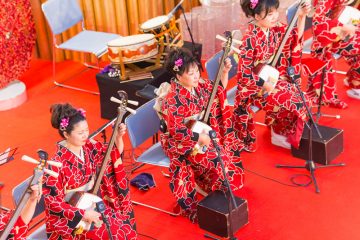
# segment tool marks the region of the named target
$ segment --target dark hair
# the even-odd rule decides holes
[[[55,104],[51,106],[50,111],[52,115],[51,116],[51,124],[56,130],[57,128],[59,133],[64,139],[64,131],[70,134],[74,127],[74,125],[81,121],[86,120],[86,119],[83,112],[79,109],[74,108],[71,104],[67,103],[63,103],[65,104]],[[68,124],[65,129],[66,130],[62,130],[60,125],[62,120],[66,118],[68,118]]]
[[[166,70],[174,76],[177,74],[181,76],[183,73],[188,71],[190,66],[196,65],[199,67],[200,65],[196,58],[192,55],[191,51],[185,48],[179,48],[171,51],[168,55],[165,61],[164,65]],[[181,67],[179,63],[178,66],[178,71],[174,71],[175,63],[175,62],[180,60],[182,62]]]
[[[258,2],[256,6],[252,10],[251,5],[251,0],[241,0],[240,4],[242,9],[246,16],[247,17],[255,17],[256,14],[260,15],[264,10],[265,12],[264,19],[270,11],[270,10],[274,8],[277,9],[279,6],[279,0],[258,0]]]

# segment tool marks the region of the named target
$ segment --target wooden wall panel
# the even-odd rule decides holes
[[[115,5],[114,1],[106,0],[104,2],[103,0],[104,8],[104,13],[105,27],[104,31],[109,32],[115,33],[117,32],[115,19],[116,19],[115,9]]]
[[[129,27],[129,34],[131,35],[136,34],[138,33],[139,19],[139,14],[143,14],[143,9],[139,9],[138,2],[137,0],[126,0],[127,4],[128,19],[127,23]]]
[[[157,16],[168,14],[180,0],[77,0],[82,9],[85,20],[86,28],[90,30],[102,31],[116,33],[125,36],[139,33],[141,24],[147,20]],[[32,7],[37,35],[36,48],[34,51],[34,56],[45,59],[51,59],[52,55],[52,33],[48,26],[41,9],[41,4],[47,0],[31,0]],[[66,51],[57,50],[56,55],[57,62],[66,59],[72,59],[76,61],[84,61],[83,54]],[[58,42],[68,39],[76,34],[81,30],[81,26],[76,26],[57,37]],[[187,12],[193,7],[199,5],[199,0],[185,0],[183,5]]]
[[[86,28],[89,29],[95,30],[96,28],[95,14],[93,6],[93,0],[82,0],[81,3],[81,4],[83,11],[84,19],[86,19]]]
[[[126,2],[123,0],[121,1],[115,1],[115,8],[116,18],[117,32],[119,34],[125,36],[129,35],[129,28],[127,23],[128,15]]]
[[[32,10],[34,17],[36,32],[37,39],[36,40],[36,52],[38,57],[40,58],[51,59],[51,37],[49,40],[48,35],[48,30],[45,19],[42,12],[41,7],[41,1],[37,0],[31,0],[32,6]]]
[[[171,1],[163,0],[163,10],[166,14],[170,12],[175,6],[175,2],[177,3],[180,1]]]
[[[152,9],[153,1],[148,0],[146,1],[142,1],[144,2],[139,4],[141,4],[141,9],[139,9],[139,20],[140,24],[153,17],[156,14],[153,14]]]

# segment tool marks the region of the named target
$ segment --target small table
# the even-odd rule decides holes
[[[136,91],[143,89],[147,84],[151,84],[154,82],[160,82],[170,81],[171,75],[162,68],[156,70],[152,72],[154,78],[149,78],[140,80],[128,81],[120,81],[119,78],[112,78],[105,74],[100,73],[96,75],[96,79],[100,92],[101,117],[107,119],[114,119],[117,115],[117,110],[118,104],[110,101],[111,96],[118,97],[117,91],[121,90],[125,91],[128,95],[128,99],[131,100],[138,101],[140,106],[149,100],[136,95]],[[137,107],[131,106],[128,107],[135,109]]]
[[[101,117],[109,120],[115,118],[117,115],[117,110],[118,104],[114,103],[110,101],[111,96],[118,97],[117,91],[121,90],[125,91],[128,95],[128,99],[138,101],[140,106],[149,100],[149,98],[143,97],[135,93],[138,91],[144,89],[146,85],[151,85],[151,87],[159,87],[161,83],[166,82],[170,82],[172,75],[163,68],[152,71],[153,78],[149,78],[138,80],[128,80],[122,81],[117,77],[113,78],[109,77],[107,73],[97,73],[96,78],[100,94],[100,101]],[[195,47],[201,56],[202,45],[195,43]],[[190,42],[184,42],[184,47],[190,50],[193,48]],[[137,108],[133,106],[128,107],[135,109]],[[139,63],[140,66],[144,63]]]

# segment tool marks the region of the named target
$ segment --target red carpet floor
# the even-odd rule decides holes
[[[342,83],[343,75],[337,75],[339,96],[349,104],[349,109],[343,110],[324,108],[323,113],[342,115],[340,119],[322,117],[319,122],[323,125],[344,129],[344,151],[333,163],[342,162],[347,163],[345,167],[318,169],[315,173],[321,192],[316,195],[313,184],[307,187],[291,187],[280,183],[290,184],[290,178],[296,174],[309,173],[305,169],[276,169],[274,164],[287,164],[304,165],[304,161],[292,157],[290,151],[271,145],[270,140],[270,132],[268,128],[258,125],[258,149],[256,153],[243,154],[244,167],[258,174],[246,171],[245,186],[241,192],[243,198],[247,199],[249,206],[249,224],[239,230],[236,235],[240,240],[263,240],[267,239],[282,240],[301,240],[305,239],[318,240],[345,240],[360,239],[360,192],[357,187],[360,183],[360,163],[359,159],[360,151],[358,145],[360,141],[360,101],[351,99],[345,95],[346,88]],[[100,118],[100,102],[98,96],[57,87],[52,84],[51,75],[51,65],[49,61],[33,60],[30,69],[22,78],[28,89],[28,101],[18,108],[0,113],[0,153],[8,147],[19,147],[14,160],[0,167],[0,181],[6,184],[1,194],[4,207],[12,208],[11,191],[13,187],[32,174],[33,165],[21,161],[20,157],[25,154],[36,158],[36,150],[41,148],[52,154],[55,149],[55,142],[59,140],[58,132],[51,127],[49,108],[51,104],[59,102],[69,102],[76,106],[86,109],[90,127],[95,130],[107,121]],[[157,239],[204,239],[204,231],[183,217],[175,217],[136,205],[135,211],[140,239],[152,239],[147,236]],[[133,188],[131,190],[133,199],[171,210],[175,202],[168,187],[168,179],[162,176],[161,170],[166,172],[167,169],[146,165],[134,173],[130,178],[141,172],[150,172],[154,174],[157,187],[145,193]],[[96,90],[95,71],[88,71],[67,82],[87,88]],[[60,81],[72,75],[83,67],[79,64],[71,62],[58,63]],[[127,144],[125,159],[130,164],[129,144]],[[259,113],[256,117],[258,121],[263,121],[263,113]],[[346,69],[347,65],[340,63],[337,67]]]

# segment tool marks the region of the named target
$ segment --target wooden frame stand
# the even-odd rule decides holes
[[[115,66],[116,68],[120,68],[120,81],[127,81],[125,80],[131,81],[149,78],[153,78],[151,71],[153,71],[162,67],[162,64],[161,59],[164,49],[164,42],[160,40],[159,41],[159,50],[155,57],[143,61],[147,63],[151,63],[150,65],[145,67],[141,67],[133,63],[124,63],[122,53],[123,52],[119,51],[120,64],[116,64]]]

